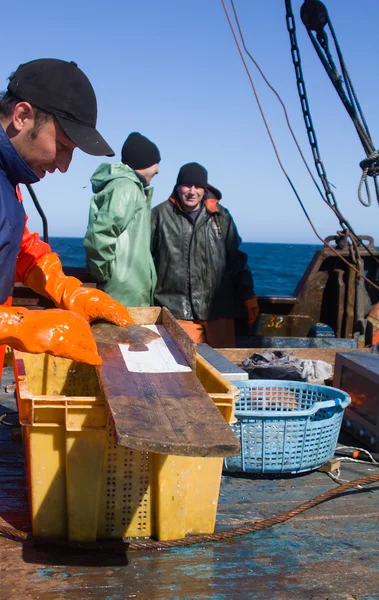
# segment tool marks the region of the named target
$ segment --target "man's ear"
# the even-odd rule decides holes
[[[29,102],[21,101],[15,105],[13,112],[12,119],[12,124],[14,128],[19,133],[31,119],[34,119],[34,111],[32,106]]]

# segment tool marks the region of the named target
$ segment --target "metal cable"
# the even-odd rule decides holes
[[[250,522],[240,527],[236,527],[230,530],[222,531],[207,535],[196,535],[177,540],[161,541],[147,540],[143,539],[130,541],[128,540],[90,543],[82,542],[74,542],[60,539],[36,538],[30,533],[19,530],[8,525],[3,526],[4,521],[0,518],[0,535],[17,542],[31,541],[39,544],[69,549],[74,549],[82,551],[111,552],[117,552],[151,550],[161,550],[182,547],[186,547],[202,543],[213,543],[253,533],[284,522],[323,502],[327,501],[352,489],[359,488],[379,481],[379,474],[368,476],[344,483],[338,487],[322,493],[311,499],[284,513],[254,522]]]
[[[359,200],[363,206],[368,207],[371,205],[371,194],[367,179],[367,178],[370,173],[370,169],[372,168],[372,164],[377,163],[379,164],[379,152],[375,150],[368,155],[367,159],[361,161],[360,165],[363,170],[360,182],[358,188],[358,196]],[[379,185],[378,178],[374,175],[374,179],[376,194],[379,202]],[[362,195],[362,190],[364,184],[365,186],[367,197],[367,202],[365,202]]]
[[[249,79],[251,85],[263,120],[272,145],[277,159],[280,166],[298,201],[313,231],[322,244],[326,246],[341,260],[350,268],[352,269],[369,284],[376,289],[379,290],[379,286],[378,286],[370,280],[359,270],[342,256],[338,251],[319,235],[296,189],[293,183],[283,165],[265,116],[261,103],[250,72],[244,57],[226,5],[224,0],[221,0],[226,16],[239,53]]]
[[[291,50],[291,54],[295,70],[297,86],[305,124],[317,172],[320,178],[324,188],[327,201],[332,206],[338,207],[336,198],[330,186],[324,165],[321,159],[315,130],[313,125],[304,78],[303,74],[299,49],[297,41],[295,21],[290,0],[285,0],[287,28],[290,36]],[[342,229],[351,228],[344,218],[338,215]]]
[[[305,82],[302,69],[300,53],[297,41],[295,20],[292,9],[291,0],[285,0],[287,28],[290,36],[291,49],[291,53],[295,71],[299,97],[309,141],[313,155],[316,169],[323,185],[326,197],[330,207],[336,215],[345,233],[349,232],[349,236],[352,241],[354,236],[356,240],[373,258],[379,264],[377,256],[363,242],[355,232],[351,225],[343,215],[339,209],[336,198],[333,191],[330,186],[325,168],[321,158],[316,134],[312,120]]]
[[[288,128],[306,168],[324,202],[328,203],[310,168],[292,127],[286,107],[279,93],[272,85],[267,78],[262,69],[253,56],[247,47],[238,15],[236,10],[234,0],[230,0],[236,21],[242,44],[245,51],[259,72],[265,82],[275,95],[277,98],[283,109]]]
[[[330,186],[323,163],[322,163],[318,147],[317,139],[312,120],[306,90],[304,78],[302,72],[300,55],[297,43],[295,23],[293,17],[291,5],[287,6],[287,27],[291,37],[291,49],[297,78],[298,90],[303,110],[303,113],[308,136],[315,162],[316,169],[322,181],[325,191],[325,197],[323,194],[312,172],[304,155],[291,125],[286,107],[282,99],[277,91],[268,80],[263,71],[247,47],[244,37],[235,5],[234,0],[231,0],[232,7],[243,47],[245,51],[257,69],[268,86],[276,96],[283,109],[288,127],[297,148],[307,170],[320,195],[323,200],[335,214],[339,221],[341,226],[345,233],[349,231],[375,260],[379,265],[379,260],[369,247],[367,247],[355,232],[351,225],[339,210],[335,196]]]
[[[44,242],[48,243],[48,224],[46,216],[40,204],[33,188],[30,184],[25,184],[28,190],[36,209],[40,216],[42,220],[43,230],[43,240]]]
[[[379,184],[377,178],[379,174],[379,153],[374,146],[367,123],[350,77],[340,46],[325,5],[318,0],[305,0],[301,9],[301,17],[314,47],[327,73],[354,125],[367,156],[365,160],[360,163],[363,172],[358,189],[358,198],[364,206],[371,206],[371,196],[367,179],[368,175],[373,177],[378,204],[379,204]],[[326,25],[329,28],[337,54],[341,70],[341,76],[334,62],[329,46],[328,36],[325,30]],[[367,202],[363,201],[362,191],[364,183],[367,194]]]

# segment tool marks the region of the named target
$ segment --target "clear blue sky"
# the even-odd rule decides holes
[[[116,152],[116,161],[125,138],[132,131],[139,131],[156,142],[161,152],[160,174],[153,180],[155,189],[153,205],[165,200],[171,191],[179,168],[185,162],[198,161],[208,168],[210,182],[222,190],[224,205],[231,210],[244,241],[317,242],[277,163],[266,133],[249,83],[230,32],[220,0],[162,0],[93,2],[66,0],[63,4],[37,0],[32,4],[20,0],[16,11],[10,2],[2,5],[2,36],[1,87],[5,89],[7,76],[22,62],[43,57],[54,57],[76,61],[91,80],[98,97],[98,128]],[[362,208],[356,196],[361,171],[359,165],[364,153],[352,124],[320,64],[299,16],[302,0],[293,0],[298,36],[312,113],[323,159],[343,213],[349,218],[358,233],[377,234],[378,208],[375,200],[371,208]],[[284,0],[235,0],[249,49],[285,101],[296,133],[309,161],[311,157],[298,100],[285,20]],[[375,143],[379,146],[379,80],[377,70],[378,0],[330,0],[326,3]],[[51,236],[83,236],[86,229],[91,191],[89,178],[101,160],[76,150],[68,173],[49,175],[34,187],[48,217]],[[283,161],[321,234],[325,236],[335,232],[338,225],[332,212],[323,204],[300,159],[285,124],[281,107],[251,64],[251,70]],[[24,194],[31,228],[40,231],[41,225],[25,189]]]

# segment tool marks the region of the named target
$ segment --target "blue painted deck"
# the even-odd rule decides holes
[[[166,551],[130,552],[120,555],[88,553],[37,548],[30,543],[20,544],[0,537],[0,552],[1,598],[12,600],[36,599],[51,600],[76,599],[123,600],[133,598],[144,600],[247,599],[262,600],[379,600],[379,485],[370,485],[360,492],[355,491],[320,505],[281,525],[229,541]],[[314,472],[309,474],[273,479],[223,476],[217,525],[220,530],[283,512],[337,485],[324,473]],[[11,428],[0,426],[0,515],[6,522],[26,531],[30,530],[24,480],[22,443],[11,439]],[[379,472],[378,468],[367,464],[345,464],[341,476],[345,479],[352,479]],[[0,414],[16,406],[12,394],[0,394]],[[11,374],[7,368],[3,384],[10,381]]]

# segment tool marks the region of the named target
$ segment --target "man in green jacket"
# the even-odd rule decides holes
[[[253,325],[259,313],[258,301],[254,291],[253,277],[247,262],[247,255],[239,249],[241,240],[232,217],[227,209],[220,205],[221,192],[208,184],[206,168],[197,163],[189,163],[181,167],[173,193],[167,201],[155,207],[152,212],[152,250],[157,273],[157,282],[154,298],[156,305],[167,307],[194,341],[198,343],[205,342],[214,347],[235,347],[234,319],[245,311],[249,327]]]
[[[113,164],[103,162],[92,176],[91,181],[94,194],[90,205],[89,222],[84,241],[88,268],[98,283],[98,287],[126,306],[151,306],[153,302],[153,294],[156,281],[155,267],[150,252],[151,226],[151,203],[153,188],[148,187],[152,179],[158,172],[158,165],[161,159],[157,146],[147,138],[139,133],[133,132],[128,137],[123,145],[121,158],[122,162]]]

